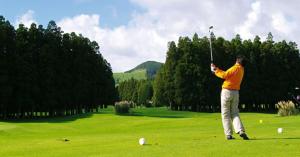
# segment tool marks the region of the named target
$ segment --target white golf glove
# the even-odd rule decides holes
[[[214,74],[215,73],[216,69],[215,67],[211,65],[211,70]]]

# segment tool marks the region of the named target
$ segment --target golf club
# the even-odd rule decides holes
[[[209,27],[210,39],[209,37],[210,49],[211,59],[211,63],[213,63],[213,57],[212,50],[212,46],[211,39],[213,31],[212,32],[213,26],[211,26]]]

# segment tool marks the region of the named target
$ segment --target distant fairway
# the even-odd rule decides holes
[[[159,156],[164,157],[181,157],[224,156],[239,157],[244,156],[255,157],[266,156],[285,157],[300,156],[300,116],[285,117],[283,118],[273,114],[242,113],[241,116],[250,138],[254,140],[247,141],[243,141],[236,135],[237,140],[229,141],[225,141],[219,113],[207,113],[179,112],[169,111],[165,108],[135,109],[131,116],[119,116],[114,114],[112,108],[108,108],[99,113],[95,114],[83,115],[75,117],[46,119],[42,120],[18,121],[0,122],[0,157],[12,157],[17,156],[34,157],[55,156],[68,157],[113,157],[155,157]],[[146,138],[148,144],[144,146],[137,145],[140,137]],[[282,127],[284,132],[280,134],[277,133],[277,127]],[[258,122],[263,119],[262,125]],[[65,138],[71,141],[64,141]]]

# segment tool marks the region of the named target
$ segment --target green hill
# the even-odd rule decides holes
[[[163,63],[152,61],[148,61],[141,64],[130,70],[123,73],[114,73],[113,76],[115,80],[116,84],[116,85],[126,80],[133,78],[138,80],[150,78],[150,79],[154,78],[155,75],[158,70],[163,64]]]
[[[139,69],[141,70],[136,70],[131,72],[121,73],[114,73],[113,76],[115,80],[116,85],[117,85],[121,82],[124,82],[122,81],[128,80],[132,78],[139,80],[143,79],[147,79],[146,70],[147,69]]]
[[[149,78],[153,78],[154,77],[156,73],[163,64],[163,63],[158,62],[154,61],[149,61],[145,62],[128,71],[124,73],[129,73],[137,70],[146,69],[147,73],[147,77]]]

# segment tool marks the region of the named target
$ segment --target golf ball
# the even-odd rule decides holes
[[[277,130],[280,135],[283,131],[283,128],[278,128]]]
[[[146,142],[145,138],[140,138],[139,140],[139,144],[142,145],[146,144]]]
[[[263,120],[260,120],[259,123],[263,123]]]

